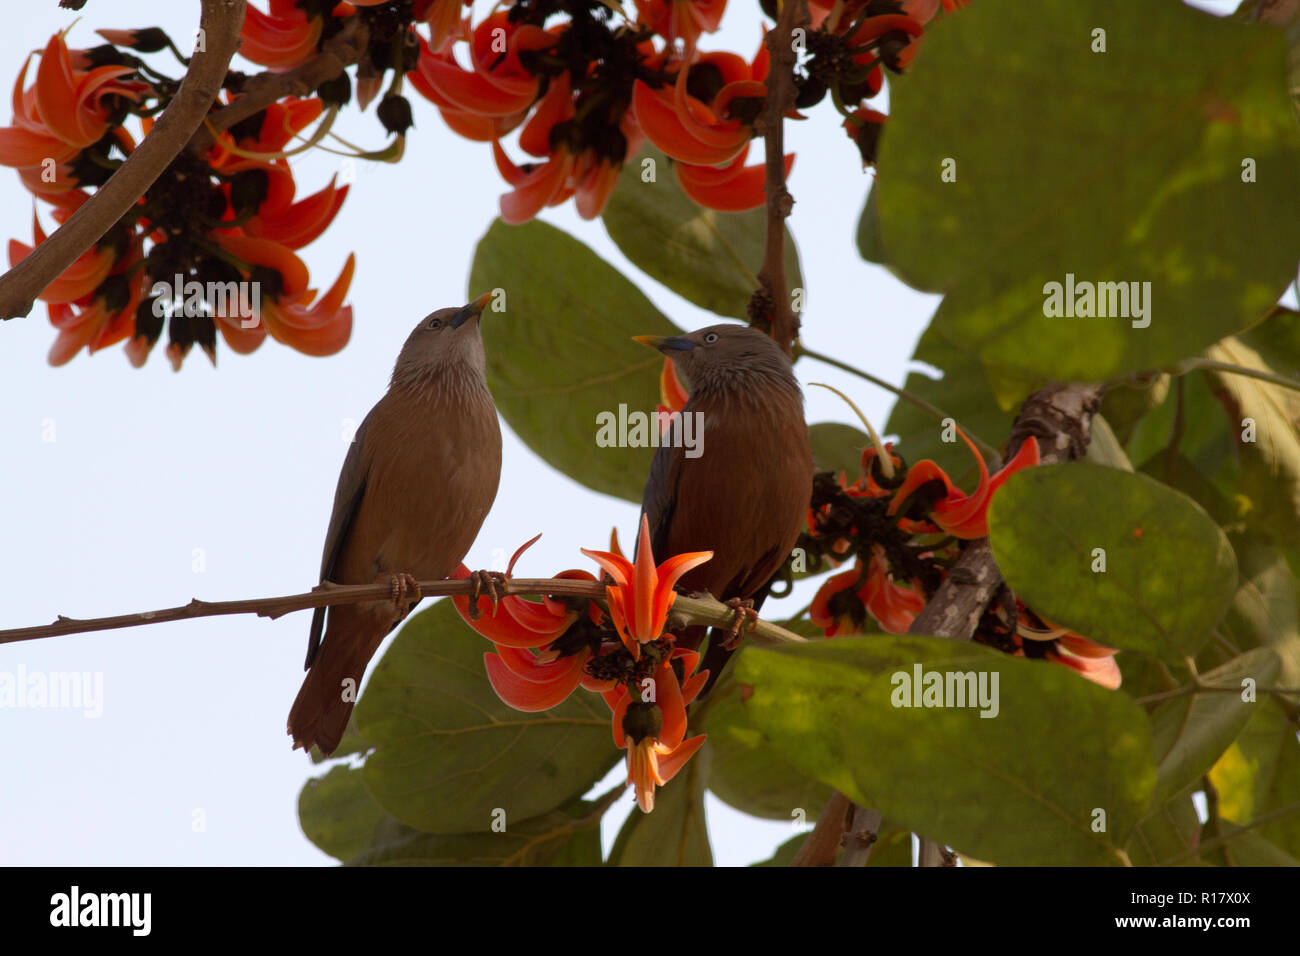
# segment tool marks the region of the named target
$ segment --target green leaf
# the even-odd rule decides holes
[[[707,831],[704,804],[704,762],[697,753],[666,786],[656,789],[654,810],[648,814],[635,807],[619,832],[607,863],[616,866],[712,866],[713,859]]]
[[[742,213],[724,213],[702,208],[682,192],[668,158],[650,145],[634,160],[625,163],[618,186],[601,216],[610,236],[626,257],[650,276],[689,301],[716,314],[744,320],[764,257],[766,214],[762,208]],[[786,282],[791,289],[803,289],[798,253],[793,238],[787,229],[785,251]],[[642,170],[654,168],[654,181],[645,183]],[[653,168],[643,165],[652,160]]]
[[[1300,743],[1297,739],[1295,723],[1272,698],[1262,695],[1249,724],[1211,769],[1209,776],[1219,795],[1219,812],[1224,821],[1245,825],[1269,813],[1300,804]],[[1258,827],[1257,834],[1293,856],[1300,857],[1300,809]]]
[[[782,757],[760,731],[751,725],[740,700],[740,689],[730,668],[709,695],[699,730],[709,736],[705,746],[710,752],[707,786],[715,795],[734,808],[760,818],[790,821],[797,819],[796,811],[802,810],[804,820],[814,821],[832,792],[830,788],[798,770]]]
[[[1256,648],[1203,675],[1203,682],[1213,686],[1234,686],[1234,692],[1203,692],[1169,700],[1160,706],[1152,716],[1154,753],[1157,761],[1157,778],[1152,800],[1154,805],[1162,805],[1180,791],[1200,780],[1246,725],[1257,706],[1253,698],[1249,702],[1242,699],[1241,681],[1245,678],[1252,678],[1258,686],[1272,685],[1280,671],[1277,655],[1269,648]]]
[[[1223,20],[1175,2],[1152,4],[1118,0],[1049,4],[1007,0],[981,0],[958,15],[930,25],[923,54],[892,94],[890,119],[880,150],[880,224],[892,269],[914,286],[947,295],[933,322],[990,367],[1018,377],[1095,381],[1184,359],[1258,319],[1274,304],[1294,275],[1300,239],[1300,140],[1285,86],[1285,45],[1280,31]],[[1048,317],[1046,283],[1066,283],[1069,274],[1079,282],[1150,282],[1146,328],[1127,317]],[[1105,30],[1106,52],[1093,52],[1093,30]],[[1255,182],[1242,181],[1246,159],[1253,161]],[[949,160],[955,162],[955,179],[941,175]]]
[[[1124,849],[1133,864],[1139,866],[1154,866],[1168,860],[1180,857],[1195,846],[1202,827],[1191,796],[1197,785],[1191,785],[1174,798],[1160,804],[1140,820]]]
[[[1246,435],[1246,418],[1253,422],[1253,441],[1233,442],[1241,457],[1241,473],[1227,490],[1237,498],[1243,520],[1250,526],[1272,536],[1281,543],[1295,541],[1300,531],[1300,392],[1253,378],[1226,372],[1206,372],[1218,387],[1218,393],[1237,411],[1229,427],[1232,440]],[[1206,357],[1266,372],[1294,376],[1300,371],[1300,321],[1292,314],[1280,314],[1257,327],[1248,338],[1258,349],[1242,339],[1228,338],[1206,351]]]
[[[871,444],[869,436],[855,427],[839,423],[821,422],[809,426],[809,435],[816,471],[845,472],[851,484],[861,473],[861,457],[863,450]]]
[[[403,836],[375,847],[349,861],[350,866],[597,866],[601,865],[600,818],[610,801],[580,801],[515,824],[507,820],[503,831],[445,835],[409,831]]]
[[[860,255],[866,261],[882,265],[887,264],[888,260],[884,247],[880,224],[878,195],[874,179],[872,183],[859,220],[856,236],[856,244]]]
[[[450,834],[483,831],[490,827],[495,809],[504,810],[511,821],[541,815],[588,791],[619,757],[611,742],[609,710],[599,697],[579,689],[556,709],[534,714],[517,712],[498,699],[485,676],[483,656],[492,646],[462,622],[450,600],[442,600],[408,620],[371,676],[355,712],[360,732],[376,747],[364,763],[364,781],[377,802],[392,816],[424,832]]]
[[[365,787],[361,770],[344,765],[337,765],[324,775],[307,781],[300,792],[298,806],[300,825],[305,835],[321,850],[345,862],[379,844],[406,837],[419,832],[405,826],[385,812]]]
[[[1086,453],[1086,459],[1098,464],[1130,472],[1134,470],[1131,462],[1109,423],[1102,414],[1098,413],[1093,416],[1091,427],[1091,437]]]
[[[994,496],[989,509],[990,544],[1005,580],[1027,604],[1056,624],[1104,644],[1150,652],[1175,663],[1199,650],[1231,601],[1237,578],[1236,559],[1225,535],[1194,501],[1142,474],[1133,474],[1084,462],[1035,467],[1014,474]]]
[[[1275,548],[1261,544],[1251,536],[1243,536],[1236,541],[1241,569],[1240,585],[1222,625],[1224,634],[1239,647],[1270,647],[1280,658],[1279,684],[1289,687],[1300,687],[1300,596],[1295,578],[1283,554]]]
[[[944,378],[937,380],[922,372],[910,372],[904,384],[905,389],[953,417],[960,426],[979,436],[995,448],[1004,445],[1014,419],[1014,413],[1003,410],[976,357],[968,350],[955,346],[931,326],[923,333],[913,356],[913,361],[924,362],[941,370]],[[895,403],[885,426],[885,432],[899,437],[897,448],[910,464],[926,459],[935,460],[954,481],[976,473],[976,465],[966,444],[951,434],[952,441],[943,441],[945,431],[941,422],[915,405],[900,398]]]
[[[1228,841],[1207,852],[1207,856],[1220,865],[1240,867],[1300,867],[1300,859],[1260,836],[1256,830],[1237,827],[1225,823],[1222,834]],[[1212,825],[1207,823],[1201,837],[1202,842],[1207,842],[1218,836]]]
[[[931,637],[843,638],[816,644],[743,650],[736,679],[754,688],[745,705],[750,718],[794,764],[834,786],[857,803],[878,809],[895,825],[940,840],[984,861],[1016,865],[1116,863],[1119,850],[1146,806],[1154,779],[1149,725],[1140,708],[1127,697],[1096,686],[1063,667],[1004,655],[983,646]],[[906,707],[903,685],[919,666],[924,673],[985,675],[987,691],[997,674],[996,716],[992,707]],[[1093,831],[1100,811],[1105,811],[1105,831]]]
[[[792,860],[806,839],[808,834],[799,834],[782,843],[774,852],[772,857],[750,865],[754,867],[788,867]]]
[[[554,467],[593,490],[640,502],[653,451],[651,447],[602,447],[598,442],[598,414],[619,415],[620,408],[652,416],[659,401],[658,378],[664,358],[630,339],[635,334],[673,335],[678,331],[635,286],[583,244],[554,227],[537,221],[511,227],[497,220],[478,244],[471,272],[470,290],[505,290],[505,312],[486,311],[482,323],[489,386],[502,417],[528,447]]]

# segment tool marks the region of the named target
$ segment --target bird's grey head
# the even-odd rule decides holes
[[[718,324],[679,336],[637,336],[636,340],[657,349],[672,360],[688,391],[693,395],[715,392],[743,392],[750,386],[762,382],[786,385],[798,393],[798,386],[790,360],[770,336],[752,327],[734,324]]]
[[[392,377],[392,385],[407,385],[423,389],[446,387],[485,386],[485,354],[479,326],[480,317],[492,294],[487,293],[463,307],[439,309],[424,317],[410,333],[399,354]]]

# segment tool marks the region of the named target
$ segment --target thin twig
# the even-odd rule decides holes
[[[9,319],[29,314],[38,295],[106,233],[130,209],[161,174],[195,133],[218,95],[239,42],[246,0],[202,0],[200,28],[205,43],[195,53],[180,87],[147,136],[114,173],[62,226],[0,278],[0,319]]]
[[[281,73],[266,72],[246,80],[239,96],[231,103],[215,111],[208,117],[211,128],[206,124],[196,132],[186,146],[191,153],[200,154],[214,143],[213,129],[221,132],[288,96],[306,96],[324,83],[335,78],[344,70],[357,62],[366,49],[368,34],[364,24],[358,17],[350,17],[339,32],[328,40],[316,56],[295,68]]]
[[[785,113],[793,108],[796,96],[793,73],[796,57],[792,34],[796,27],[806,27],[810,21],[807,0],[786,0],[781,7],[776,26],[764,39],[771,54],[766,101],[756,124],[765,141],[766,230],[764,264],[759,274],[760,290],[771,299],[771,336],[790,355],[801,325],[792,308],[785,270],[785,221],[795,204],[785,183],[783,125]]]
[[[801,343],[795,346],[794,358],[803,356],[832,366],[853,375],[894,394],[901,399],[913,405],[940,422],[951,419],[961,431],[975,443],[985,458],[986,462],[993,471],[1001,467],[1001,456],[997,449],[982,439],[978,435],[941,409],[915,394],[903,388],[896,386],[861,369],[827,355],[808,348]]]
[[[53,624],[0,631],[0,645],[70,634],[124,628],[204,617],[244,614],[253,614],[274,619],[290,612],[324,606],[391,600],[392,584],[338,585],[327,582],[308,592],[278,597],[215,602],[192,600],[189,604],[152,611],[90,619],[74,619],[60,615]],[[604,599],[607,586],[598,582],[562,579],[511,578],[498,585],[500,595],[544,595],[571,596]],[[672,607],[672,616],[692,624],[727,626],[733,623],[737,611],[708,597],[678,595]],[[759,621],[744,632],[759,644],[803,643],[806,639],[769,622]],[[420,597],[472,594],[473,583],[469,578],[417,582]]]

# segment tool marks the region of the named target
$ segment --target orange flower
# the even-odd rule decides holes
[[[959,430],[960,435],[975,457],[980,473],[979,485],[974,493],[968,496],[955,487],[946,474],[936,463],[929,459],[918,462],[910,468],[904,482],[895,492],[887,513],[893,516],[916,490],[931,481],[941,481],[946,493],[931,506],[929,512],[935,524],[949,534],[966,540],[987,536],[987,507],[994,493],[1014,472],[1039,463],[1040,455],[1037,440],[1031,436],[1012,459],[990,479],[986,463],[972,442]]]
[[[766,171],[763,164],[744,166],[750,147],[746,142],[741,152],[723,167],[695,165],[681,162],[675,164],[676,177],[684,192],[693,200],[702,206],[724,212],[739,212],[759,207],[766,201],[765,182]],[[793,166],[794,154],[784,156],[784,171],[787,178]]]
[[[314,55],[322,33],[323,19],[309,17],[297,4],[296,0],[270,0],[268,13],[263,13],[250,2],[246,7],[245,19],[241,27],[241,42],[238,53],[252,62],[279,70],[286,70],[299,65]]]
[[[14,125],[0,129],[0,165],[23,168],[41,167],[48,158],[62,164],[73,158],[83,149],[99,141],[109,129],[110,97],[120,97],[135,101],[149,87],[145,83],[122,79],[135,73],[133,66],[107,65],[87,70],[78,68],[61,34],[54,34],[42,52],[35,83],[29,88],[23,88],[31,56],[25,60],[17,79],[13,93]]]
[[[694,47],[701,33],[712,33],[717,31],[726,6],[726,0],[635,0],[638,13],[638,22],[671,42],[682,38],[688,49]]]
[[[484,661],[489,681],[501,700],[513,708],[523,712],[540,712],[558,706],[583,682],[583,667],[591,655],[590,649],[583,648],[572,655],[561,657],[553,651],[537,654],[522,648],[498,645],[495,653],[484,653]]]
[[[507,595],[500,600],[494,613],[489,596],[479,596],[477,603],[478,616],[474,619],[469,612],[469,596],[456,594],[452,599],[461,616],[471,628],[501,648],[529,649],[543,647],[562,635],[579,616],[562,602],[544,598],[542,602],[529,601],[517,595]],[[510,559],[506,573],[508,579],[519,557],[540,538],[540,533],[519,547]],[[568,570],[555,576],[567,579],[596,580],[588,571]],[[458,579],[467,578],[471,571],[462,563],[452,577]]]
[[[1101,645],[1079,635],[1070,633],[1057,638],[1055,648],[1046,652],[1047,659],[1072,668],[1091,681],[1109,689],[1116,690],[1122,685],[1122,675],[1114,658],[1119,650]]]
[[[237,353],[246,354],[259,347],[267,334],[305,354],[320,356],[333,354],[343,348],[350,338],[353,316],[351,305],[343,305],[355,268],[355,254],[350,254],[334,284],[318,299],[316,290],[308,288],[309,275],[306,267],[287,245],[268,239],[219,233],[214,238],[221,247],[240,261],[239,271],[245,279],[259,281],[260,315],[252,327],[246,328],[239,314],[217,315],[213,317],[227,344]],[[268,273],[277,278],[278,288],[266,288],[259,277]]]
[[[753,134],[752,119],[758,112],[752,104],[746,112],[751,122],[744,121],[732,111],[741,101],[764,100],[767,94],[765,80],[768,64],[765,47],[760,46],[760,51],[750,65],[733,53],[694,54],[693,61],[680,64],[674,85],[654,89],[640,79],[634,83],[632,104],[637,122],[648,139],[658,148],[674,159],[697,166],[715,166],[729,162],[744,149]],[[722,84],[707,105],[688,91],[688,80],[692,67],[704,66],[720,78]]]
[[[424,82],[420,91],[432,90],[438,98],[451,104],[453,108],[480,116],[506,117],[528,109],[537,97],[541,80],[525,68],[519,59],[519,53],[542,50],[555,45],[557,34],[531,24],[511,22],[507,11],[500,11],[484,19],[474,30],[469,40],[471,70],[462,69],[453,54],[453,43],[439,50],[422,43],[417,69]],[[501,52],[499,40],[504,35],[505,51]]]
[[[707,682],[709,671],[702,671],[687,678],[684,685],[679,684],[671,660],[682,658],[684,674],[689,674],[699,663],[699,653],[675,648],[656,668],[651,683],[638,701],[623,684],[605,696],[613,711],[612,727],[615,746],[627,750],[628,782],[634,785],[637,801],[642,811],[648,813],[653,810],[655,787],[667,784],[705,741],[706,735],[685,739],[687,724],[686,706],[693,701]]]
[[[635,661],[640,659],[641,645],[654,640],[662,634],[669,610],[675,600],[674,584],[688,571],[712,558],[712,551],[686,553],[672,557],[656,567],[651,547],[648,519],[643,513],[635,564],[620,555],[583,549],[582,553],[596,561],[615,582],[607,588],[609,611],[616,630]]]
[[[907,14],[922,24],[928,23],[937,13],[941,6],[945,13],[950,13],[968,5],[973,0],[903,0],[902,7]]]
[[[819,590],[809,610],[811,622],[822,628],[827,637],[845,636],[860,633],[868,611],[886,633],[907,633],[916,615],[924,607],[925,598],[917,581],[910,586],[893,582],[884,549],[877,545],[873,547],[864,581],[860,560],[856,562],[853,569],[830,577]]]

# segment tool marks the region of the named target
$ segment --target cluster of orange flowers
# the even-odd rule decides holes
[[[168,323],[167,355],[176,369],[195,343],[215,361],[217,332],[235,352],[248,353],[270,337],[312,355],[337,352],[351,336],[352,310],[343,303],[353,273],[351,256],[333,286],[318,298],[297,251],[321,234],[336,214],[348,190],[330,184],[313,195],[296,200],[296,185],[283,151],[290,139],[322,114],[320,99],[285,99],[218,136],[215,144],[200,155],[182,153],[147,191],[136,207],[40,294],[58,333],[48,359],[62,365],[84,348],[92,352],[125,340],[128,359],[140,367]],[[134,115],[147,136],[154,116],[174,94],[178,84],[150,69],[130,49],[152,52],[170,43],[160,31],[108,31],[100,33],[111,42],[89,50],[70,50],[61,34],[53,36],[40,54],[34,82],[26,84],[32,57],[22,65],[13,93],[13,124],[0,130],[0,165],[14,167],[32,196],[49,205],[56,224],[69,218],[133,151],[137,143],[123,124]],[[35,214],[32,244],[10,241],[9,260],[15,265],[48,237]],[[231,73],[225,100],[236,97],[239,78]]]
[[[863,452],[860,477],[850,485],[845,475],[819,475],[802,545],[834,567],[852,553],[853,568],[827,578],[812,602],[809,618],[830,637],[862,633],[868,613],[886,633],[905,633],[944,578],[962,542],[988,535],[987,510],[995,493],[1014,472],[1039,464],[1040,453],[1036,438],[1030,437],[1011,460],[992,476],[979,450],[958,431],[974,456],[980,473],[976,490],[969,495],[958,488],[935,462],[926,459],[908,467],[887,443],[893,475],[887,478],[874,446]],[[1122,679],[1113,657],[1116,651],[1048,622],[1017,599],[1013,610],[1000,606],[991,609],[977,627],[974,639],[1018,656],[1045,658],[1071,667],[1095,682],[1114,689]]]
[[[578,687],[601,695],[612,711],[612,732],[615,746],[627,751],[628,779],[644,812],[653,810],[655,789],[672,778],[706,740],[703,734],[686,740],[687,708],[706,684],[710,672],[697,670],[700,654],[674,645],[674,636],[663,632],[675,596],[674,585],[683,574],[712,557],[710,552],[677,555],[656,566],[650,545],[648,524],[643,517],[635,563],[625,559],[614,541],[610,552],[584,550],[607,574],[606,602],[608,614],[593,600],[564,601],[550,596],[536,602],[508,594],[494,609],[484,595],[471,611],[469,596],[453,597],[456,608],[470,626],[493,643],[494,651],[483,655],[488,679],[502,701],[523,712],[547,711],[565,701]],[[596,581],[594,574],[580,570],[565,570],[556,578]],[[538,539],[533,538],[516,551],[505,574],[509,578],[520,555]],[[455,577],[466,578],[471,572],[462,564]]]

